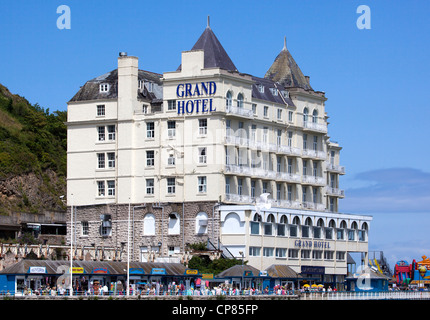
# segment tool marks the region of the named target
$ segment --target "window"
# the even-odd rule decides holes
[[[323,251],[319,250],[313,250],[312,254],[312,258],[316,260],[320,260],[322,259],[322,255]]]
[[[199,212],[196,217],[196,234],[207,234],[208,226],[208,215],[204,212]]]
[[[306,176],[307,174],[307,160],[303,160],[303,175]]]
[[[277,146],[280,146],[282,142],[282,131],[283,130],[279,129],[277,131]]]
[[[101,84],[99,86],[99,92],[104,93],[109,91],[109,84],[105,83]]]
[[[278,96],[278,90],[275,88],[270,88],[270,90],[273,96]]]
[[[238,195],[242,195],[243,179],[239,178],[241,179],[238,179]]]
[[[263,112],[263,116],[266,117],[268,117],[268,106],[264,106]]]
[[[176,110],[176,100],[168,100],[168,110]]]
[[[264,89],[265,89],[263,85],[262,84],[258,84],[258,89],[260,93],[264,93]]]
[[[334,252],[332,251],[324,251],[324,259],[327,260],[333,260],[334,258]]]
[[[316,151],[318,150],[318,136],[314,136],[313,139],[313,150]]]
[[[180,234],[180,221],[178,214],[175,212],[173,212],[169,214],[168,226],[168,234],[171,235],[175,235]]]
[[[226,187],[225,190],[226,194],[229,194],[230,192],[230,177],[225,177],[225,183]]]
[[[254,198],[255,198],[256,180],[255,182],[255,180],[251,180],[251,197]]]
[[[288,257],[292,259],[296,259],[298,258],[298,254],[299,250],[297,249],[289,249],[288,252]]]
[[[81,221],[81,225],[82,235],[84,236],[88,236],[89,234],[89,225],[88,221]]]
[[[154,179],[146,179],[146,194],[150,194],[150,195],[154,194]]]
[[[303,149],[305,149],[306,151],[307,147],[307,134],[303,134]]]
[[[168,159],[168,166],[175,166],[175,159],[174,154],[169,154]]]
[[[97,127],[98,135],[98,141],[105,141],[105,127],[103,126],[99,127]]]
[[[143,221],[144,226],[143,227],[143,234],[147,236],[150,235],[155,235],[155,218],[154,214],[150,213],[147,213],[144,218]]]
[[[345,259],[345,252],[343,251],[337,251],[336,254],[336,260],[339,261],[344,261]]]
[[[264,127],[263,130],[263,143],[268,143],[268,127]]]
[[[144,104],[142,106],[142,113],[145,114],[149,113],[149,106]]]
[[[155,163],[155,161],[154,150],[150,150],[146,151],[146,165],[149,167],[153,167]]]
[[[309,238],[309,226],[303,226],[301,227],[302,233],[302,237],[305,238]]]
[[[277,190],[276,197],[277,200],[281,200],[281,185],[282,184],[278,183],[276,185]]]
[[[282,120],[282,109],[278,109],[277,112],[277,118],[278,120]]]
[[[263,256],[267,257],[271,257],[273,256],[274,248],[272,247],[264,247],[263,250]]]
[[[108,168],[115,168],[115,153],[111,152],[113,153],[107,153],[108,163]]]
[[[154,138],[155,134],[154,126],[154,122],[149,122],[146,124],[147,130],[147,138]]]
[[[287,199],[288,201],[292,201],[292,185],[287,185]]]
[[[198,179],[198,192],[201,193],[206,193],[207,189],[207,183],[206,176],[199,176]]]
[[[139,80],[138,83],[138,89],[141,90],[143,89],[144,85],[144,81],[143,80]]]
[[[199,154],[199,163],[201,164],[205,164],[207,163],[206,148],[207,147],[202,147],[204,148],[198,148]]]
[[[97,181],[98,195],[100,197],[106,196],[105,195],[105,182],[103,181]]]
[[[242,94],[240,92],[237,97],[237,107],[239,108],[243,108],[243,104],[244,98]]]
[[[257,113],[257,105],[256,104],[252,104],[252,111],[255,116]]]
[[[254,235],[259,235],[260,223],[258,222],[252,221],[250,222],[251,234]]]
[[[277,235],[280,236],[285,236],[285,224],[277,224]]]
[[[352,241],[355,240],[355,230],[353,229],[349,230],[348,231],[348,240]]]
[[[314,110],[312,116],[312,121],[313,123],[317,123],[318,121],[318,111],[316,110]]]
[[[288,136],[287,143],[289,147],[292,147],[292,143],[293,133],[292,131],[288,131]]]
[[[259,247],[249,247],[249,256],[260,256],[260,254],[261,248]]]
[[[227,108],[232,107],[232,93],[229,91],[228,90],[226,97],[226,106]]]
[[[115,181],[113,180],[108,180],[107,183],[108,192],[108,196],[115,196]]]
[[[97,154],[98,164],[98,168],[101,169],[101,168],[105,168],[105,154],[103,153],[99,153]]]
[[[264,223],[264,235],[267,235],[271,236],[272,234],[272,223]]]
[[[149,92],[153,92],[153,84],[154,86],[153,82],[145,81],[144,84]]]
[[[167,178],[167,193],[170,194],[175,194],[175,178]]]
[[[288,120],[289,122],[293,122],[293,111],[288,111]]]
[[[115,139],[115,135],[116,131],[115,129],[115,125],[109,125],[107,126],[108,136],[108,140],[110,141],[114,141]]]
[[[306,250],[302,249],[301,252],[301,258],[304,259],[310,259],[310,252],[311,252],[310,250]]]
[[[105,105],[97,105],[97,116],[105,116]]]
[[[176,122],[174,121],[169,121],[167,122],[168,132],[168,138],[174,138],[176,135]]]
[[[342,229],[337,229],[337,240],[343,240],[344,238],[344,230]]]
[[[307,108],[305,108],[303,112],[303,121],[305,124],[308,120],[308,114],[309,112]]]
[[[206,135],[207,133],[207,119],[199,119],[199,135]]]

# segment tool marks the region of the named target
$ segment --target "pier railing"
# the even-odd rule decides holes
[[[312,293],[305,293],[301,295],[301,300],[430,300],[430,291],[392,291],[370,292],[366,292],[332,292],[318,293],[320,292]]]

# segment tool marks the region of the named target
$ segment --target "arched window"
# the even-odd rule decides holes
[[[356,229],[354,230],[358,229],[358,227],[357,222],[354,221],[351,226],[351,229]]]
[[[317,226],[322,227],[324,227],[324,222],[322,218],[320,218],[319,220],[318,218],[317,225]]]
[[[231,91],[228,91],[226,95],[226,107],[228,108],[232,106],[232,95]]]
[[[293,219],[292,224],[297,225],[301,224],[300,223],[300,220],[296,215]]]
[[[155,235],[155,218],[154,214],[150,213],[147,213],[144,218],[143,221],[143,233],[145,236],[154,235]]]
[[[340,228],[345,229],[347,228],[347,225],[345,221],[343,219],[340,224]]]
[[[169,214],[168,221],[168,234],[171,235],[176,235],[180,234],[180,220],[178,214],[175,212],[173,212]]]
[[[280,223],[283,224],[288,224],[288,219],[286,215],[282,215],[280,219]]]
[[[305,225],[310,226],[312,226],[312,220],[309,216],[307,219],[306,217],[305,224]]]
[[[261,222],[261,215],[257,213],[256,212],[253,218],[253,221],[256,222]]]
[[[303,115],[303,120],[305,124],[308,120],[308,115],[309,113],[308,108],[304,108]]]
[[[237,106],[238,108],[242,108],[243,107],[243,103],[244,99],[242,93],[239,93],[237,97]]]
[[[336,226],[335,222],[332,218],[329,223],[329,227],[331,228],[335,228]]]
[[[196,234],[207,234],[208,224],[208,215],[204,212],[199,212],[196,217]]]
[[[267,222],[274,223],[275,221],[274,215],[273,214],[269,214],[267,218]]]
[[[318,121],[318,111],[315,109],[313,112],[312,117],[312,121],[313,123],[317,123]]]
[[[234,212],[230,212],[225,218],[225,219],[222,225],[222,233],[225,234],[238,234],[243,233],[243,227],[238,214]]]

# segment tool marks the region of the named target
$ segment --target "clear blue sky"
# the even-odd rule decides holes
[[[341,161],[348,173],[341,180],[346,197],[341,203],[341,212],[369,214],[374,216],[370,236],[369,250],[383,250],[390,260],[391,268],[398,259],[420,259],[422,254],[430,255],[430,237],[427,229],[430,224],[430,171],[427,164],[430,154],[429,135],[430,104],[428,97],[430,44],[429,1],[338,0],[276,1],[111,1],[107,0],[77,1],[73,0],[51,1],[0,1],[0,82],[14,93],[24,96],[32,103],[37,103],[51,111],[66,109],[68,101],[86,81],[116,68],[118,52],[123,51],[139,57],[139,68],[161,73],[176,70],[180,62],[180,53],[191,48],[205,28],[208,14],[212,28],[240,72],[263,76],[283,46],[283,37],[287,36],[287,46],[305,75],[309,75],[314,89],[325,91],[328,98],[326,110],[330,118],[329,132],[332,140],[338,141],[343,148]],[[371,8],[371,30],[361,30],[356,27],[357,7],[363,4]],[[57,29],[57,7],[64,4],[71,8],[71,30]]]

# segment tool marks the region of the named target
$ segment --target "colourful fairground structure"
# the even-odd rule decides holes
[[[397,262],[394,268],[394,275],[396,279],[396,284],[401,287],[404,287],[410,285],[416,285],[419,287],[425,287],[430,285],[430,259],[425,256],[421,256],[423,260],[418,262],[414,259],[411,264],[409,264],[403,260]]]

